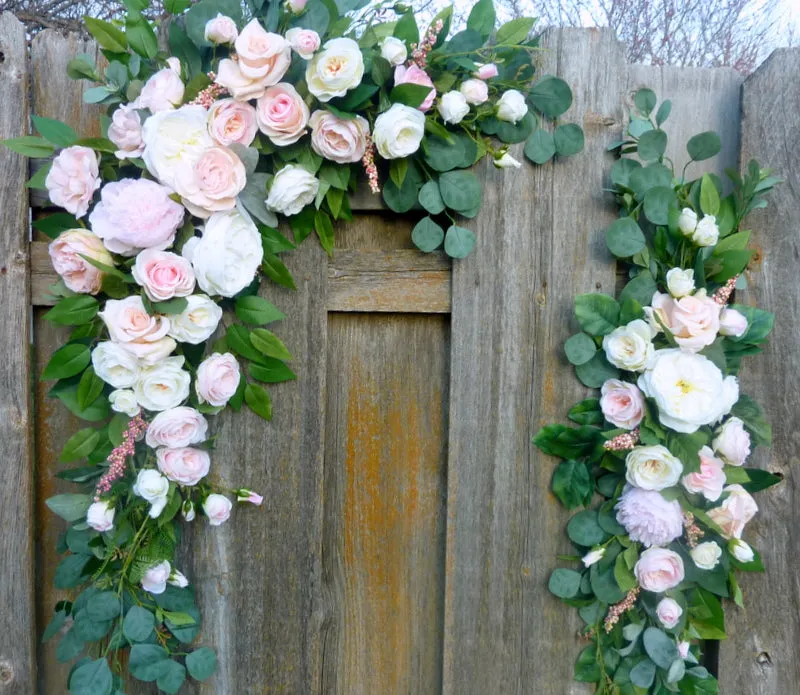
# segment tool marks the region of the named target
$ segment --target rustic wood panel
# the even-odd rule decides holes
[[[800,578],[795,568],[800,541],[800,499],[797,488],[797,467],[800,462],[800,428],[796,409],[800,398],[800,356],[797,327],[800,323],[800,285],[797,278],[797,265],[800,258],[800,122],[795,115],[800,111],[800,48],[779,50],[745,82],[743,94],[741,166],[754,157],[786,180],[772,194],[767,209],[754,212],[750,219],[759,260],[748,275],[749,291],[737,293],[736,299],[775,312],[775,329],[763,354],[747,359],[741,372],[741,390],[755,398],[765,409],[773,428],[773,448],[757,450],[753,460],[760,467],[785,476],[784,483],[757,496],[760,513],[745,531],[745,539],[752,542],[762,554],[767,573],[742,577],[746,612],[731,606],[727,613],[729,639],[720,645],[720,692],[747,695],[768,695],[797,692],[800,673],[796,644],[800,643]]]
[[[16,695],[26,695],[35,689],[35,660],[36,630],[34,596],[34,564],[31,552],[33,533],[33,495],[32,406],[30,382],[30,285],[27,252],[28,224],[28,200],[23,186],[27,176],[27,161],[3,147],[0,151],[0,304],[6,329],[0,335],[3,359],[0,365],[0,448],[3,464],[3,482],[0,488],[0,555],[2,562],[0,594],[0,692]],[[0,20],[0,139],[25,135],[27,131],[29,111],[27,62],[24,27],[12,14],[2,13]]]
[[[610,199],[601,192],[614,159],[603,149],[620,135],[625,72],[623,49],[610,31],[563,30],[546,34],[543,71],[561,75],[575,90],[575,101],[566,118],[583,123],[587,138],[586,151],[579,156],[539,168],[525,166],[512,174],[483,166],[484,204],[476,222],[478,241],[475,254],[454,266],[451,340],[450,447],[448,463],[448,512],[445,616],[444,693],[448,695],[499,693],[584,693],[588,689],[572,682],[572,663],[579,650],[577,617],[547,593],[546,582],[558,554],[569,548],[564,530],[568,516],[548,490],[555,462],[534,449],[530,436],[544,423],[563,420],[569,407],[585,393],[562,354],[562,342],[578,328],[571,311],[575,292],[613,289],[615,268],[604,246],[602,230],[614,217]]]
[[[332,315],[329,320],[325,489],[325,527],[323,548],[326,613],[324,636],[322,692],[351,695],[439,693],[441,681],[442,615],[444,581],[446,444],[449,341],[447,317]]]

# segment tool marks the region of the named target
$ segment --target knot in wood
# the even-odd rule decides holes
[[[11,663],[6,660],[0,660],[0,686],[10,685],[14,680],[14,670]]]

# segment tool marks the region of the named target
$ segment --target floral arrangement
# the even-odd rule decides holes
[[[542,428],[533,440],[544,452],[564,459],[555,470],[551,490],[568,509],[585,506],[568,521],[567,534],[580,553],[581,570],[557,568],[550,577],[549,590],[579,611],[588,644],[575,664],[575,680],[595,683],[598,694],[679,693],[686,695],[719,692],[715,678],[699,663],[701,640],[725,639],[722,597],[743,605],[735,571],[763,571],[759,554],[742,536],[758,508],[751,494],[779,482],[779,477],[745,465],[753,447],[770,444],[771,432],[757,403],[740,392],[737,376],[742,356],[758,354],[773,325],[773,315],[757,308],[729,303],[734,290],[745,286],[744,272],[754,252],[746,248],[751,234],[742,228],[747,213],[766,204],[763,197],[779,180],[751,160],[743,176],[732,170],[727,171],[733,191],[724,196],[723,181],[709,173],[693,181],[675,173],[666,155],[667,135],[662,129],[672,105],[665,100],[656,111],[657,97],[649,88],[637,92],[626,139],[611,148],[639,157],[618,159],[611,172],[613,190],[622,213],[605,234],[609,250],[628,265],[627,283],[616,298],[603,294],[578,295],[574,313],[582,331],[566,340],[565,352],[583,385],[600,389],[600,397],[580,401],[568,413],[577,428],[556,424]],[[709,159],[721,150],[718,134],[707,131],[691,138],[686,146],[691,162]],[[600,506],[591,506],[596,494],[601,498]]]
[[[188,676],[204,681],[216,671],[216,654],[207,647],[189,649],[202,624],[192,588],[175,563],[181,524],[202,517],[213,527],[227,522],[235,501],[260,506],[263,498],[248,488],[224,489],[212,481],[209,415],[245,406],[269,421],[273,405],[264,385],[295,379],[289,349],[267,326],[286,318],[277,307],[257,295],[262,275],[284,287],[294,288],[293,276],[279,257],[315,233],[326,252],[333,253],[333,221],[351,219],[348,198],[362,179],[394,212],[421,211],[412,238],[420,249],[464,257],[473,249],[474,235],[460,220],[478,214],[481,186],[469,167],[487,156],[500,168],[521,166],[508,153],[508,144],[525,141],[526,157],[538,164],[583,148],[583,131],[572,123],[545,130],[542,122],[558,119],[572,104],[570,87],[552,75],[533,82],[537,39],[531,37],[534,19],[516,19],[496,29],[493,0],[478,0],[463,30],[448,38],[453,8],[444,9],[421,35],[413,11],[400,4],[359,0],[254,0],[243,5],[237,0],[167,0],[169,53],[160,50],[155,29],[142,14],[148,0],[126,0],[126,14],[116,23],[84,18],[107,62],[101,70],[90,56],[78,55],[69,63],[68,75],[96,83],[84,93],[85,102],[108,106],[100,138],[82,138],[64,122],[33,116],[38,135],[7,140],[4,145],[23,155],[52,161],[37,171],[28,186],[47,190],[50,200],[65,211],[34,220],[34,228],[53,238],[48,251],[61,280],[50,289],[56,301],[47,319],[72,329],[66,344],[54,352],[41,378],[56,381],[49,393],[90,425],[68,438],[60,461],[77,465],[57,473],[82,491],[51,497],[46,504],[70,524],[58,543],[64,557],[55,570],[55,585],[72,596],[58,603],[43,638],[58,636],[57,659],[74,663],[67,686],[73,695],[122,693],[125,671],[167,693],[178,693]],[[279,230],[279,217],[288,219],[292,240]],[[225,310],[233,314],[223,332],[219,326]]]

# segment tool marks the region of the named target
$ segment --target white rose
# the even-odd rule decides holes
[[[91,504],[87,511],[86,523],[93,529],[98,532],[105,532],[113,529],[113,524],[115,513],[115,507],[110,501],[98,501]]]
[[[690,555],[696,566],[705,570],[713,570],[718,564],[722,554],[722,550],[716,542],[711,541],[701,543],[690,550]]]
[[[97,376],[105,382],[117,389],[132,387],[139,378],[140,366],[136,357],[124,349],[119,344],[109,341],[99,343],[93,350],[91,355],[93,367]]]
[[[403,64],[407,58],[407,49],[405,44],[402,40],[391,36],[384,39],[380,44],[381,50],[381,56],[392,65],[395,66]]]
[[[175,569],[173,569],[168,581],[169,584],[175,586],[179,588],[183,588],[187,587],[189,583],[188,580],[183,573]]]
[[[315,176],[299,165],[290,164],[285,166],[277,172],[272,182],[266,202],[266,207],[287,217],[298,213],[307,205],[313,202],[319,189],[319,181]]]
[[[697,227],[698,217],[694,210],[690,208],[684,208],[681,212],[678,219],[678,225],[681,232],[684,236],[691,237]]]
[[[655,399],[661,424],[682,433],[693,433],[703,425],[712,424],[728,413],[738,399],[739,391],[737,379],[732,376],[724,377],[718,367],[704,356],[679,349],[657,350],[646,370],[638,379],[638,386],[647,396]]]
[[[750,435],[744,427],[743,421],[737,417],[731,417],[722,426],[712,443],[713,451],[727,463],[734,466],[742,466],[751,452],[751,440]]]
[[[189,500],[184,500],[183,505],[182,503],[181,513],[185,521],[190,522],[194,520],[196,516],[195,505]]]
[[[425,116],[423,112],[405,105],[396,103],[391,106],[389,110],[379,115],[376,120],[373,131],[373,140],[381,156],[385,159],[405,158],[411,155],[419,149],[424,134]]]
[[[619,368],[631,371],[643,371],[654,353],[654,347],[652,342],[653,332],[649,324],[639,318],[624,326],[618,327],[603,338],[603,348],[610,363]]]
[[[197,345],[207,340],[216,330],[223,313],[221,308],[206,295],[192,295],[186,298],[188,306],[179,314],[171,315],[169,335],[177,341]]]
[[[138,379],[134,387],[134,391],[138,403],[147,410],[157,412],[176,407],[189,396],[189,391],[191,378],[188,372],[183,369],[184,359],[181,355],[167,358],[154,366],[142,368]]]
[[[180,70],[176,71],[169,67],[157,72],[150,77],[143,87],[140,94],[134,103],[135,107],[139,109],[148,109],[153,113],[172,110],[179,106],[183,100],[185,88],[180,76]]]
[[[599,561],[604,557],[605,553],[605,548],[598,548],[591,551],[584,556],[583,555],[582,561],[585,567],[589,567]]]
[[[469,104],[478,105],[488,101],[488,85],[482,80],[474,78],[464,81],[460,87],[460,91],[466,99]]]
[[[680,298],[692,293],[695,288],[694,273],[694,269],[689,269],[671,268],[666,275],[667,286],[671,295],[676,298]]]
[[[149,515],[152,518],[157,518],[166,506],[169,489],[169,480],[158,471],[154,469],[147,469],[139,471],[136,482],[133,486],[133,493],[151,504]]]
[[[220,45],[233,44],[238,37],[238,30],[236,24],[233,19],[220,13],[219,13],[205,24],[204,36],[206,40],[214,44]]]
[[[112,410],[119,413],[124,413],[130,417],[134,417],[140,413],[141,409],[136,400],[134,392],[128,389],[118,389],[111,392],[108,397]]]
[[[497,104],[497,118],[500,120],[515,123],[519,122],[528,113],[528,107],[523,94],[516,90],[511,89],[503,93]]]
[[[260,233],[245,210],[237,209],[214,213],[206,222],[201,238],[190,239],[183,247],[182,253],[192,264],[199,287],[208,294],[232,297],[251,283],[263,259],[263,250]],[[210,320],[213,310],[206,305]],[[186,330],[186,322],[183,320],[183,329]]]
[[[668,449],[660,444],[652,446],[643,446],[632,449],[626,458],[626,480],[632,485],[642,489],[659,491],[677,484],[683,471],[683,466],[680,460],[670,453]]]
[[[729,551],[734,558],[741,563],[751,563],[755,558],[755,554],[751,546],[743,540],[736,538],[734,538],[729,541],[728,548]]]
[[[720,314],[719,327],[719,333],[724,336],[739,337],[743,336],[746,332],[748,328],[748,323],[746,317],[740,312],[735,309],[729,308],[724,308]]]
[[[656,614],[662,624],[669,629],[676,627],[680,620],[683,610],[679,604],[673,599],[667,597],[660,601],[656,608]]]
[[[336,38],[328,41],[318,53],[308,62],[306,70],[306,80],[309,91],[322,102],[328,102],[331,98],[344,96],[348,90],[352,89],[359,85],[362,79],[364,71],[363,57],[357,42],[348,38]]]
[[[171,564],[166,560],[149,568],[145,573],[141,580],[141,585],[144,590],[155,595],[163,593],[166,589],[167,583],[171,573]]]
[[[173,111],[163,111],[150,116],[144,123],[142,134],[145,149],[142,156],[149,172],[163,184],[174,190],[178,169],[192,168],[208,148],[214,144],[208,130],[206,109],[198,105],[185,105]]]
[[[232,507],[232,502],[223,495],[212,493],[206,499],[203,503],[203,509],[209,520],[209,524],[213,526],[219,526],[228,520]]]
[[[442,118],[445,123],[456,124],[460,123],[469,112],[470,108],[463,94],[459,91],[451,90],[441,96],[437,109]]]
[[[719,236],[719,230],[717,225],[715,216],[711,215],[705,215],[699,222],[692,236],[692,240],[700,247],[708,247],[713,246],[717,243]]]
[[[496,168],[500,169],[513,168],[519,168],[522,166],[520,162],[514,158],[507,152],[506,152],[499,157],[493,160],[493,164]]]

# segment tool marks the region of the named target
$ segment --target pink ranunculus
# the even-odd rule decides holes
[[[196,409],[186,406],[179,406],[158,413],[148,425],[145,439],[147,446],[154,449],[159,447],[180,448],[203,442],[207,437],[208,424],[206,418]]]
[[[176,347],[175,341],[166,335],[171,325],[166,317],[149,315],[145,309],[140,296],[134,295],[121,300],[107,300],[103,311],[97,313],[105,324],[112,340],[141,361],[144,365],[154,365],[168,356]]]
[[[213,493],[208,495],[203,504],[203,510],[209,520],[210,526],[219,526],[229,519],[232,507],[232,502],[223,495]]]
[[[184,208],[170,198],[171,190],[151,180],[143,179],[124,179],[106,184],[101,191],[101,199],[90,215],[89,222],[95,234],[101,238],[110,251],[128,256],[135,255],[139,250],[149,248],[164,250],[173,243],[176,231],[183,224]]]
[[[683,611],[680,605],[673,598],[663,598],[658,604],[656,608],[656,614],[659,620],[665,628],[670,629],[676,627],[680,621]]]
[[[267,87],[266,80],[262,78],[257,78],[244,75],[241,70],[239,61],[227,58],[220,61],[215,81],[219,85],[223,87],[230,93],[234,100],[241,102],[246,102],[251,99],[256,99],[263,95]]]
[[[204,31],[204,38],[211,43],[218,45],[226,45],[233,44],[238,37],[238,30],[236,24],[233,19],[225,15],[219,13],[206,23]]]
[[[680,347],[696,352],[713,343],[720,328],[720,305],[707,295],[706,290],[700,290],[694,294],[675,299],[667,294],[655,293],[652,302],[652,307],[646,309],[651,325],[656,331],[662,329],[652,314],[657,314],[671,332]]]
[[[261,79],[266,86],[275,85],[280,81],[290,66],[291,60],[291,46],[281,35],[265,31],[257,19],[252,19],[240,33],[235,42],[235,47],[241,73],[247,77]]]
[[[192,293],[195,283],[194,273],[190,263],[183,257],[170,252],[147,249],[137,255],[135,263],[131,271],[135,281],[144,288],[145,292],[150,300],[156,302],[166,301],[174,297],[186,297]]]
[[[317,154],[329,160],[342,164],[361,161],[367,148],[369,133],[369,124],[361,115],[351,119],[343,119],[339,118],[329,111],[318,110],[312,114],[308,124],[312,127],[311,140],[312,147]]]
[[[720,326],[719,331],[721,335],[735,337],[740,337],[745,334],[748,328],[748,322],[745,316],[740,312],[735,309],[729,308],[723,308],[720,317]]]
[[[682,559],[676,552],[663,548],[650,548],[642,553],[634,568],[634,574],[640,585],[644,590],[656,593],[662,593],[679,585],[684,580],[684,565]]]
[[[480,65],[478,69],[473,75],[477,78],[481,80],[487,80],[497,76],[499,73],[496,64],[492,63],[488,63],[486,64]]]
[[[734,484],[724,488],[723,492],[728,494],[721,506],[710,510],[708,514],[712,521],[718,525],[722,531],[722,536],[728,540],[735,538],[740,539],[746,524],[754,517],[758,510],[757,504],[750,494],[740,485]]]
[[[730,465],[737,466],[742,466],[751,452],[751,440],[750,435],[744,427],[743,421],[736,417],[729,417],[718,431],[712,443],[712,448],[717,455]]]
[[[683,519],[680,503],[676,500],[668,501],[658,491],[626,486],[616,506],[616,519],[625,528],[632,540],[641,542],[647,547],[666,545],[683,534]]]
[[[106,265],[113,266],[113,259],[99,238],[90,231],[83,229],[74,229],[62,232],[49,246],[49,253],[54,269],[63,280],[67,288],[78,293],[96,294],[101,290],[104,273],[86,260],[84,255]]]
[[[430,91],[423,102],[417,108],[421,111],[428,111],[433,105],[436,95],[436,90],[430,77],[425,71],[416,65],[411,65],[407,67],[399,65],[395,68],[394,79],[395,85],[406,84],[414,84],[422,86],[431,87]]]
[[[230,353],[214,353],[204,360],[198,367],[195,386],[200,403],[207,402],[213,406],[220,407],[225,406],[230,398],[234,395],[239,385],[240,379],[240,367],[234,355]]]
[[[275,145],[285,146],[295,143],[305,134],[310,115],[309,109],[302,98],[293,86],[287,83],[282,83],[267,89],[263,96],[258,99],[256,107],[256,115],[259,128]]]
[[[78,218],[85,216],[95,192],[101,185],[101,179],[99,175],[99,156],[90,148],[79,146],[67,147],[56,157],[46,178],[45,183],[51,201],[56,205],[63,208]]]
[[[173,448],[162,447],[156,450],[157,465],[160,471],[170,480],[184,486],[194,486],[208,474],[210,467],[210,457],[207,451],[191,447]]]
[[[319,34],[313,30],[298,28],[292,28],[287,31],[286,35],[286,39],[290,44],[293,50],[302,58],[306,60],[310,60],[319,48],[321,41]]]
[[[708,446],[704,446],[699,452],[700,460],[700,470],[689,474],[682,478],[682,486],[691,493],[701,493],[708,501],[716,501],[721,496],[726,480],[723,461],[715,457],[713,452]]]
[[[645,405],[644,396],[635,384],[614,379],[609,379],[603,385],[601,389],[600,407],[606,420],[617,427],[630,430],[638,426],[643,418]]]
[[[192,214],[202,218],[208,218],[212,213],[233,209],[236,204],[236,198],[246,185],[246,172],[243,164],[233,151],[221,146],[210,147],[194,164],[187,163],[177,169],[174,183],[176,192],[180,195],[185,206]]]
[[[108,139],[119,148],[114,154],[119,160],[141,157],[145,147],[142,138],[142,123],[138,113],[133,105],[129,104],[119,107],[114,113],[108,129]]]
[[[488,100],[488,86],[485,81],[478,79],[468,79],[461,84],[460,91],[463,95],[469,104],[476,105],[482,104]]]
[[[157,72],[148,79],[134,104],[135,108],[148,109],[154,113],[167,110],[172,110],[181,105],[184,95],[185,87],[180,77],[180,73],[175,71],[171,66]]]
[[[233,99],[222,99],[214,103],[209,110],[208,114],[209,132],[212,137],[218,144],[227,147],[235,143],[246,147],[252,144],[257,131],[256,113],[254,107],[245,102],[240,102]]]

